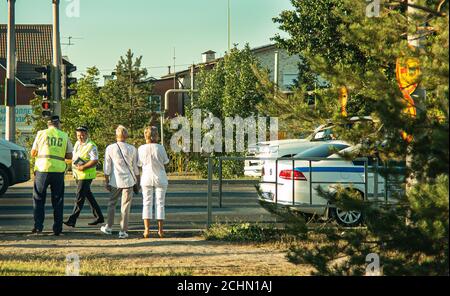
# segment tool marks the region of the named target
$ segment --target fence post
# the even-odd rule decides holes
[[[295,206],[295,171],[294,173],[295,169],[295,161],[293,158],[292,163],[292,205]]]
[[[218,176],[219,180],[218,181],[219,199],[219,207],[222,208],[222,159],[223,158],[219,157],[219,161]]]
[[[389,161],[384,161],[383,165],[384,169],[384,182],[385,200],[386,205],[388,202],[388,186],[389,176],[388,171]]]
[[[310,199],[310,205],[312,205],[312,186],[313,182],[312,177],[312,162],[313,161],[309,160],[309,183]]]
[[[210,228],[211,224],[212,216],[212,161],[211,157],[208,157],[208,181],[207,188],[208,186],[207,197],[207,228]]]
[[[277,206],[278,198],[278,157],[275,161],[275,203]]]
[[[365,192],[364,193],[364,200],[367,200],[368,198],[368,158],[365,158],[364,163],[364,188]]]
[[[378,200],[378,159],[376,156],[374,164],[374,195],[376,200]]]

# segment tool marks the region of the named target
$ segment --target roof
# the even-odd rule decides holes
[[[46,64],[52,61],[52,24],[32,24],[22,25],[20,24],[15,26],[16,32],[17,78],[21,80],[25,83],[29,83],[31,79],[39,77],[39,73],[35,72],[34,69],[37,66]],[[7,42],[7,26],[4,24],[0,24],[0,63],[6,68]]]
[[[265,45],[253,48],[250,50],[254,53],[257,53],[269,50],[277,49],[279,47],[275,44],[267,44],[269,45]],[[174,73],[167,74],[161,77],[161,79],[173,78],[175,73],[178,76],[182,75],[180,74],[190,73],[190,69],[186,69],[184,70],[178,71]],[[209,62],[196,64],[194,69],[197,69],[202,66],[214,65],[215,64],[220,60],[224,58],[217,58],[214,60]],[[216,53],[215,51],[210,50],[203,53],[202,54]]]

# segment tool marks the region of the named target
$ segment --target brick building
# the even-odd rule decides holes
[[[275,44],[272,44],[250,49],[263,67],[269,70],[269,76],[272,81],[275,79],[275,67],[276,51],[278,54],[278,79],[277,83],[281,91],[289,91],[299,73],[298,64],[301,61],[299,56],[289,55],[285,49],[278,48]],[[194,89],[195,87],[195,75],[199,72],[201,68],[212,69],[221,58],[216,58],[214,51],[210,50],[202,53],[202,62],[194,66],[193,72],[192,67],[175,73],[170,73],[162,77],[158,80],[153,81],[155,92],[160,96],[162,101],[164,101],[164,95],[167,90],[172,89],[191,89],[191,80],[192,72],[194,75]],[[184,114],[184,106],[190,102],[189,94],[171,94],[169,101],[169,117],[173,117],[175,113]]]
[[[35,86],[31,84],[31,80],[40,77],[39,73],[35,72],[36,67],[51,63],[52,59],[52,25],[48,24],[32,24],[28,25],[16,25],[16,101],[17,105],[16,110],[16,127],[19,134],[18,143],[23,142],[31,133],[32,127],[26,123],[26,116],[31,114],[30,100],[34,99],[34,94]],[[5,117],[4,94],[5,96],[4,87],[7,63],[6,59],[7,51],[7,26],[1,23],[0,28],[0,123],[0,128],[3,139],[4,135]]]

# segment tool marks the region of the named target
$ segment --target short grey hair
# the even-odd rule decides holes
[[[128,132],[126,128],[122,125],[119,125],[116,130],[116,136],[119,137],[124,137],[124,138],[128,137]]]

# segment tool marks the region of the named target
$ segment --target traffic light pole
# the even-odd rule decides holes
[[[61,62],[60,32],[59,13],[59,8],[60,0],[52,0],[53,12],[53,64],[52,62],[53,69],[52,80],[53,84],[52,91],[52,99],[54,108],[53,113],[55,115],[61,116]]]
[[[15,0],[8,0],[8,18],[7,41],[7,69],[5,85],[6,90],[5,95],[6,114],[5,121],[5,138],[7,141],[14,142],[16,141],[16,128],[15,113],[16,99],[15,76],[16,54],[15,22]]]

